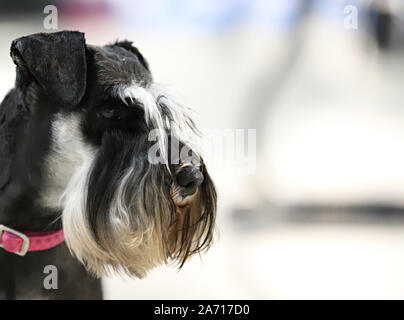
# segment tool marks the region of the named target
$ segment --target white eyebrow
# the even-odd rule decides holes
[[[161,154],[164,158],[167,156],[167,151],[168,131],[190,147],[196,155],[201,156],[201,134],[196,127],[189,114],[192,110],[180,103],[174,91],[170,90],[165,86],[153,83],[147,88],[142,87],[135,83],[128,85],[117,85],[115,88],[117,95],[127,106],[129,101],[133,103],[141,104],[141,106],[144,110],[146,123],[153,129],[157,129],[159,137],[159,146]]]
[[[118,94],[122,101],[127,104],[128,98],[133,104],[135,101],[141,104],[145,112],[145,119],[147,124],[150,124],[150,121],[153,119],[158,122],[158,127],[161,127],[163,122],[162,121],[161,113],[152,95],[147,90],[142,87],[135,85],[125,87],[121,86],[118,87]]]
[[[165,122],[163,119],[161,111],[152,94],[144,88],[136,84],[133,84],[128,86],[120,85],[116,86],[117,93],[121,100],[128,106],[128,98],[132,103],[136,102],[141,104],[141,106],[144,110],[146,124],[152,128],[158,130],[159,138],[159,146],[162,158],[166,159],[167,154],[166,141],[168,141],[166,130]]]

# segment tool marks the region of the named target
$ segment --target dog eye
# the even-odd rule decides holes
[[[118,113],[116,109],[108,108],[103,110],[102,109],[101,114],[102,116],[107,119],[111,119],[117,117],[118,115]]]

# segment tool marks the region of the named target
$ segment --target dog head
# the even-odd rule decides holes
[[[124,41],[101,47],[86,45],[83,33],[63,31],[56,33],[32,35],[15,40],[11,47],[11,55],[17,66],[16,87],[21,90],[25,102],[35,123],[44,123],[42,130],[50,133],[49,144],[44,153],[41,168],[42,181],[40,187],[38,203],[61,213],[66,241],[72,253],[97,275],[102,275],[111,269],[122,270],[131,275],[142,277],[152,268],[163,263],[178,262],[180,266],[192,255],[207,249],[211,244],[216,212],[216,191],[195,143],[198,132],[186,109],[162,87],[154,83],[148,64],[141,54],[130,42]],[[29,135],[36,135],[35,129]]]

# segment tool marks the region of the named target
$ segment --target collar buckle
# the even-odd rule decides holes
[[[22,245],[20,251],[14,252],[12,253],[14,253],[21,256],[25,256],[28,251],[30,243],[28,236],[18,231],[0,224],[0,247],[4,248],[1,242],[2,237],[3,235],[3,231],[8,232],[18,237],[23,240]]]

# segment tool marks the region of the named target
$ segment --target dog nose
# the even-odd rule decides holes
[[[182,168],[182,170],[176,175],[177,184],[188,191],[196,191],[196,190],[202,183],[204,179],[204,177],[199,167],[189,166]]]

